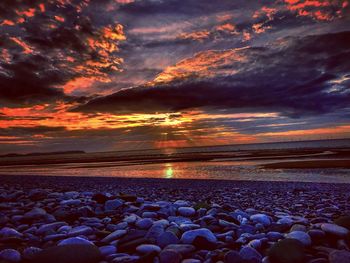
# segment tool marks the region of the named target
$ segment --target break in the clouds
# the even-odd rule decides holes
[[[238,1],[224,0],[219,2],[190,0],[185,2],[177,0],[51,0],[47,1],[20,0],[0,2],[0,139],[1,151],[30,151],[35,147],[40,150],[68,150],[72,148],[94,151],[129,147],[134,148],[164,147],[306,139],[334,138],[349,137],[350,65],[350,6],[348,1],[305,0],[261,1]]]

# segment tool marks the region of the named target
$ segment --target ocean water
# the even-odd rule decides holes
[[[326,182],[339,183],[350,183],[350,169],[265,169],[261,166],[266,163],[281,162],[279,155],[275,158],[263,159],[247,156],[251,151],[276,150],[285,150],[288,154],[288,149],[301,149],[318,148],[319,152],[312,154],[303,154],[302,160],[315,160],[330,159],[329,155],[334,148],[350,149],[350,140],[327,140],[323,141],[291,142],[261,144],[238,145],[203,147],[175,149],[169,149],[100,153],[93,153],[79,156],[79,161],[56,164],[14,165],[8,166],[4,165],[0,166],[0,174],[41,175],[82,176],[123,177],[144,178],[213,179],[268,181]],[[300,160],[300,154],[296,156],[292,154],[283,156],[283,161],[291,161]],[[190,156],[190,160],[183,161],[176,159],[180,156]],[[213,154],[217,157],[202,161],[202,157]],[[115,157],[118,159],[111,161],[100,161],[107,157]],[[94,157],[97,161],[86,161],[86,157]],[[61,156],[61,158],[76,158],[76,156]],[[36,160],[44,157],[36,156]],[[49,158],[59,158],[55,156]]]

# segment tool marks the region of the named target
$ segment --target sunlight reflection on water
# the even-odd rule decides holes
[[[272,170],[262,169],[257,166],[263,162],[249,161],[239,161],[211,162],[207,162],[179,162],[151,164],[141,164],[125,166],[120,166],[120,163],[109,162],[103,163],[85,163],[46,165],[29,165],[6,167],[0,167],[0,174],[37,175],[85,176],[120,177],[146,178],[207,179],[249,180],[259,181],[286,181],[317,182],[350,183],[350,169],[336,169],[286,170],[280,169]]]

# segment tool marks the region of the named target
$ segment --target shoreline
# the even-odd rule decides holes
[[[39,187],[51,187],[55,189],[80,186],[81,190],[92,189],[106,185],[110,188],[116,187],[118,189],[136,185],[144,187],[155,188],[194,188],[192,189],[205,188],[209,189],[218,188],[250,188],[264,190],[289,190],[300,189],[312,191],[350,191],[350,183],[311,182],[291,181],[245,180],[211,179],[173,178],[147,178],[141,177],[129,178],[125,177],[85,176],[72,176],[50,175],[4,175],[0,174],[0,182],[4,184],[15,185],[19,185],[24,188],[32,188],[34,184]]]

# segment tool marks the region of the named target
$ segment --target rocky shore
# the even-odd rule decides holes
[[[0,262],[94,263],[103,262],[127,262],[194,263],[199,262],[262,263],[341,263],[350,262],[350,185],[259,182],[244,182],[146,179],[28,177],[0,176]]]

